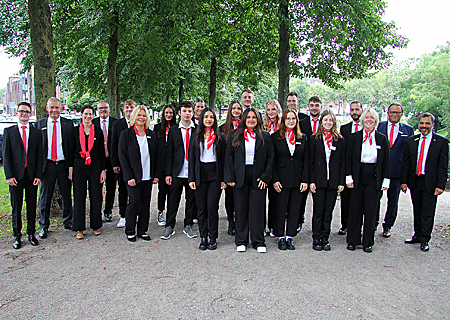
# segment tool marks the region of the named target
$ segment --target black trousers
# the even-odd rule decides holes
[[[234,199],[233,188],[231,187],[227,187],[225,190],[225,207],[227,215],[227,219],[229,223],[234,223],[234,214],[235,210],[234,205]]]
[[[152,180],[146,180],[136,184],[136,186],[132,187],[127,184],[129,198],[129,202],[127,206],[126,215],[126,222],[125,231],[126,235],[135,235],[137,231],[137,233],[138,237],[144,235],[148,230],[150,213],[149,215],[152,187]],[[138,222],[136,219],[139,214]],[[137,225],[137,230],[136,229],[136,223]]]
[[[362,163],[361,166],[360,173],[359,186],[352,191],[352,200],[350,206],[348,229],[347,236],[347,243],[355,246],[362,244],[365,247],[374,246],[374,235],[376,219],[379,207],[380,196],[381,190],[377,190],[376,185],[376,165]],[[363,238],[361,243],[361,226],[364,225],[363,232]]]
[[[304,195],[301,202],[300,206],[300,210],[298,222],[298,226],[300,224],[303,224],[305,220],[305,216],[306,204],[309,192],[310,191],[309,186],[308,186],[307,190],[303,192]]]
[[[166,226],[175,227],[176,219],[177,214],[182,193],[184,186],[185,196],[185,213],[184,226],[191,225],[192,227],[193,221],[193,214],[195,206],[195,198],[193,190],[189,187],[187,178],[172,177],[172,184],[169,188],[168,202],[167,207],[166,222]]]
[[[302,199],[306,196],[305,192],[301,193],[299,187],[295,188],[282,188],[280,193],[275,191],[273,198],[274,206],[276,209],[276,213],[273,220],[274,224],[274,235],[278,237],[282,237],[286,234],[288,236],[293,237],[297,235],[297,230],[299,218],[300,210],[300,206]],[[286,220],[286,212],[287,214],[287,223]]]
[[[398,208],[398,203],[400,191],[400,178],[390,178],[390,185],[387,191],[387,195],[388,203],[383,226],[384,228],[391,229],[395,222],[397,216]]]
[[[121,218],[125,218],[126,210],[127,210],[128,198],[128,193],[127,184],[124,180],[122,171],[120,171],[118,175],[118,190],[119,194],[118,196],[119,210],[119,214]]]
[[[437,201],[437,196],[428,192],[426,188],[425,181],[425,175],[420,175],[422,176],[416,177],[414,184],[410,190],[413,205],[414,223],[414,235],[419,238],[423,242],[427,242],[431,239],[431,235],[434,223],[435,212]]]
[[[102,185],[100,181],[101,170],[100,166],[80,164],[76,161],[74,165],[72,182],[73,180],[74,209],[72,231],[81,231],[86,230],[85,221],[87,190],[89,188],[90,210],[90,225],[91,229],[96,230],[100,229],[102,225],[101,209],[102,203]]]
[[[218,216],[219,202],[222,190],[219,187],[216,180],[216,165],[215,161],[210,163],[200,163],[200,167],[201,181],[200,185],[197,185],[194,191],[196,201],[198,218],[198,225],[201,239],[209,236],[210,239],[218,239]]]
[[[50,212],[51,201],[56,181],[58,180],[59,189],[62,197],[62,208],[63,212],[62,217],[64,225],[68,227],[72,226],[72,217],[73,213],[71,193],[71,182],[68,178],[68,172],[65,167],[64,160],[58,163],[48,160],[47,159],[46,167],[43,175],[43,179],[40,185],[39,210],[39,223],[42,229],[48,229],[50,222],[49,218]]]
[[[160,179],[158,183],[158,211],[162,212],[163,211],[165,210],[166,200],[168,196],[169,191],[169,187],[166,183],[164,178],[162,179]],[[164,173],[162,176],[165,177]]]
[[[273,187],[273,183],[269,183],[267,187],[268,191],[268,198],[267,225],[269,230],[274,228],[274,222],[277,212],[276,213],[277,210],[275,202],[275,198],[277,193]]]
[[[114,173],[109,156],[106,160],[107,166],[105,185],[106,189],[105,202],[104,214],[111,214],[114,204],[116,188],[117,174]]]
[[[23,203],[23,192],[25,189],[25,197],[27,212],[27,235],[33,235],[36,230],[35,223],[36,225],[36,214],[37,192],[38,187],[33,185],[33,181],[29,178],[27,170],[25,170],[23,178],[17,181],[17,186],[9,186],[11,206],[12,206],[12,219],[13,237],[21,237],[22,223],[21,215]]]
[[[335,206],[337,195],[337,189],[320,188],[316,188],[316,193],[313,193],[313,214],[312,223],[313,239],[316,240],[323,239],[327,241],[329,237],[331,228],[332,214]]]
[[[343,191],[340,194],[341,217],[341,228],[345,230],[348,226],[349,213],[350,209],[351,196],[351,192],[352,190],[345,186]]]
[[[267,190],[255,188],[252,183],[252,166],[245,166],[245,178],[243,188],[238,188],[234,187],[235,211],[235,242],[236,246],[245,245],[246,247],[249,243],[249,232],[253,248],[256,248],[260,246],[265,246],[264,237],[264,214],[266,191]]]

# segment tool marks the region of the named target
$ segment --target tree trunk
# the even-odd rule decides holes
[[[184,90],[184,79],[182,77],[180,78],[179,91],[178,101],[179,105],[183,100]]]
[[[117,75],[117,58],[118,46],[119,18],[117,12],[114,11],[113,16],[113,23],[110,38],[109,36],[108,57],[107,66],[108,70],[107,77],[107,84],[108,102],[113,116],[119,119],[120,115],[120,106],[118,90]]]
[[[211,61],[210,77],[209,92],[209,107],[213,109],[215,108],[216,91],[217,81],[216,83],[217,71],[217,62],[216,58],[212,58]]]
[[[32,48],[32,52],[34,71],[35,103],[37,119],[47,116],[46,105],[48,98],[56,96],[53,44],[53,39],[50,8],[48,0],[28,0],[28,11],[30,23],[30,33]]]
[[[288,18],[289,20],[288,11],[288,0],[281,0],[279,8],[280,21],[279,38],[279,52],[278,67],[279,71],[278,74],[279,78],[278,93],[278,100],[283,110],[287,109],[286,99],[289,92],[290,69],[289,60],[290,50],[289,37]]]

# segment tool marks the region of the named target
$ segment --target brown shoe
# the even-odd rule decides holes
[[[391,236],[390,229],[384,228],[383,229],[382,236],[386,238],[389,238]]]
[[[101,231],[99,230],[93,230],[94,237],[95,236],[97,236],[101,234]]]
[[[84,239],[84,233],[82,231],[78,231],[76,235],[76,239],[80,239],[78,240]]]

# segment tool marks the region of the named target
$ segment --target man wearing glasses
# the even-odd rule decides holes
[[[414,129],[410,126],[400,122],[403,115],[403,110],[401,105],[397,103],[392,103],[388,109],[388,121],[379,122],[378,131],[387,136],[390,148],[390,186],[387,192],[388,203],[383,226],[382,236],[386,238],[391,236],[390,230],[393,226],[395,222],[398,210],[398,202],[400,190],[400,182],[403,159],[403,155],[407,139],[414,134]]]

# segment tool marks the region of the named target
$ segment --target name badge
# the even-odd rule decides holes
[[[147,136],[148,139],[151,139],[151,136]]]
[[[335,151],[336,149],[336,147],[334,146],[330,146],[330,150]]]
[[[377,145],[376,144],[376,149],[381,149],[381,146]]]
[[[301,142],[296,142],[295,144],[301,145]]]
[[[408,135],[403,134],[400,136],[404,137],[408,137]]]
[[[398,131],[399,134],[403,134],[403,132],[402,131]]]
[[[47,127],[43,127],[42,130],[47,130]]]
[[[98,139],[94,137],[94,140],[96,140]]]

